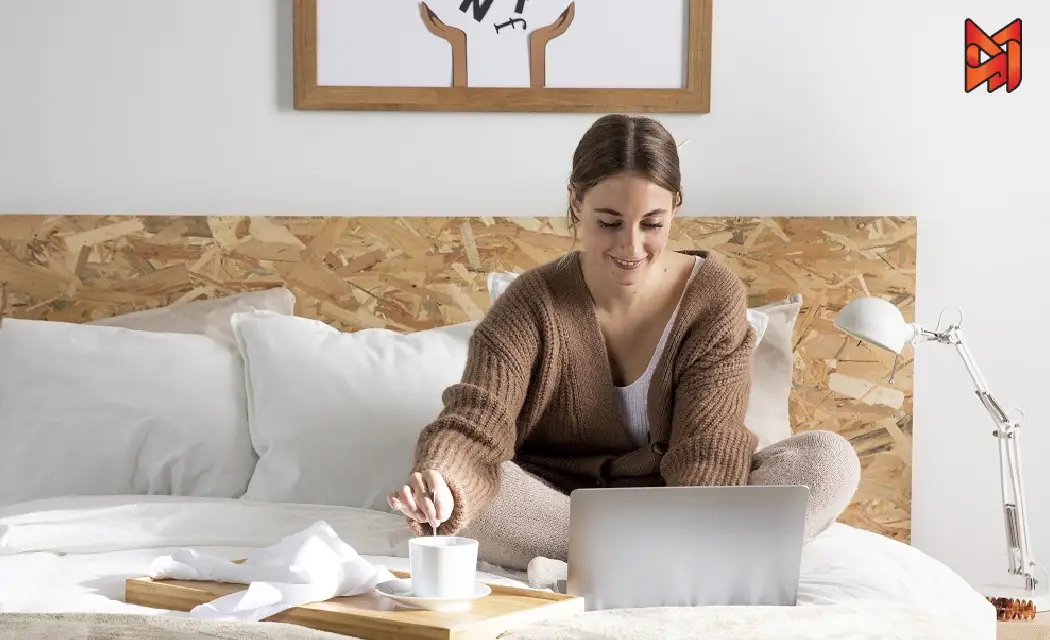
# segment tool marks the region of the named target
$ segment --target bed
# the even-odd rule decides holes
[[[407,571],[407,541],[412,534],[397,515],[367,509],[311,505],[257,503],[234,499],[158,496],[82,496],[39,500],[0,508],[0,637],[5,637],[6,613],[81,613],[154,615],[170,613],[123,603],[125,579],[147,575],[153,559],[188,546],[234,560],[252,549],[267,546],[320,520],[328,522],[342,538],[374,564]],[[791,638],[788,625],[795,624],[799,638],[839,638],[847,630],[877,638],[994,637],[994,613],[989,617],[986,601],[949,570],[912,547],[839,522],[804,548],[798,611],[763,610],[722,612],[700,611],[686,617],[681,610],[616,612],[617,626],[601,615],[587,614],[579,620],[568,619],[519,630],[508,638],[587,637],[646,637],[644,629],[664,628],[660,637],[742,638],[763,637],[743,633],[778,631],[776,637]],[[479,580],[527,587],[524,575],[490,566],[479,572]],[[127,633],[138,633],[140,628],[128,623]],[[719,635],[705,624],[720,624]]]
[[[124,579],[146,575],[154,559],[186,546],[234,559],[323,519],[371,563],[407,570],[408,527],[384,505],[385,492],[403,477],[417,429],[440,409],[440,390],[458,378],[472,328],[512,275],[573,247],[558,219],[227,218],[100,216],[14,216],[0,218],[0,280],[10,290],[7,317],[0,326],[0,455],[0,638],[55,637],[332,637],[328,634],[267,623],[211,623],[123,603]],[[829,319],[856,292],[886,296],[910,314],[914,285],[914,220],[906,218],[700,219],[679,222],[673,244],[714,249],[736,266],[752,292],[753,323],[762,334],[748,420],[764,445],[799,429],[834,428],[854,442],[865,466],[862,489],[841,520],[804,548],[798,607],[619,610],[586,614],[516,629],[503,637],[519,640],[546,638],[995,638],[994,608],[950,569],[907,544],[911,382],[908,364],[886,383],[890,362],[835,334]],[[481,564],[478,579],[527,586],[523,573]]]

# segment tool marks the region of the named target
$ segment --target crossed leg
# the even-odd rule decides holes
[[[461,531],[460,535],[479,540],[479,559],[508,569],[523,571],[532,559],[538,556],[565,561],[568,553],[569,515],[569,496],[524,470],[513,462],[504,462],[501,468],[500,491],[484,510]]]
[[[510,462],[502,464],[501,490],[489,506],[464,528],[461,534],[479,541],[479,559],[513,570],[525,570],[535,557],[565,562],[568,553],[569,515],[569,496]],[[859,460],[851,444],[839,435],[829,431],[807,431],[792,436],[758,451],[754,457],[748,485],[804,485],[810,489],[805,524],[805,541],[811,539],[829,527],[850,503],[859,485],[861,468]]]

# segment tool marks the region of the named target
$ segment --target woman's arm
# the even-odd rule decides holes
[[[444,407],[438,418],[421,431],[413,471],[421,472],[431,470],[439,472],[452,493],[454,506],[450,518],[439,527],[440,534],[453,534],[467,524],[496,494],[499,488],[499,468],[502,462],[513,459],[519,438],[517,421],[529,387],[533,364],[539,355],[540,333],[534,306],[537,295],[528,291],[535,283],[523,276],[515,280],[476,328],[471,339],[467,362],[461,381],[443,392]],[[410,525],[422,534],[425,526],[410,521]]]
[[[756,344],[756,335],[746,318],[746,294],[742,283],[734,281],[728,294],[703,314],[711,319],[683,341],[681,357],[687,362],[675,389],[671,441],[661,463],[661,473],[668,486],[742,485],[747,483],[753,454],[757,447],[757,438],[744,424],[751,381],[751,356]]]

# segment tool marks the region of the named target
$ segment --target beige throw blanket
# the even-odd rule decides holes
[[[0,640],[259,640],[352,640],[345,636],[282,623],[205,621],[186,617],[176,617],[127,614],[89,613],[0,613]]]
[[[981,638],[934,613],[894,604],[870,602],[840,605],[793,607],[720,607],[627,609],[587,613],[541,623],[501,636],[501,640],[684,640],[996,640],[992,638]]]
[[[792,607],[724,607],[628,609],[573,615],[527,626],[504,634],[499,640],[717,640],[990,640],[971,635],[971,630],[959,628],[942,616],[891,603],[856,603],[847,605]],[[277,623],[247,623],[202,621],[179,617],[87,613],[31,614],[0,614],[0,640],[217,640],[353,640],[345,636]]]

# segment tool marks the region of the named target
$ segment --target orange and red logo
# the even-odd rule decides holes
[[[1015,19],[997,32],[990,36],[969,18],[965,20],[965,91],[969,93],[986,82],[989,94],[1005,85],[1007,94],[1013,91],[1021,84],[1021,19]],[[982,54],[988,57],[982,62]]]

